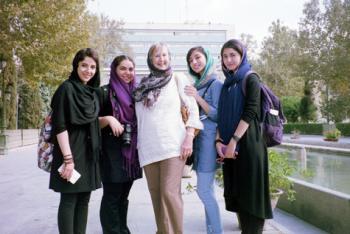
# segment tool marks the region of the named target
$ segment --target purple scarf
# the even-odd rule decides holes
[[[132,130],[131,137],[131,144],[128,146],[123,145],[121,152],[123,158],[124,163],[124,167],[128,174],[128,176],[134,178],[137,174],[140,168],[139,164],[137,148],[137,124],[135,112],[135,108],[134,103],[132,97],[132,93],[135,88],[135,77],[130,83],[126,83],[120,79],[116,73],[116,69],[115,64],[112,63],[111,68],[109,84],[110,88],[110,100],[112,105],[113,115],[123,125],[127,123],[131,125]]]

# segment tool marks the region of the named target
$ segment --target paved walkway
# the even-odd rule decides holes
[[[48,182],[49,174],[37,168],[36,161],[36,145],[10,150],[8,155],[4,156],[0,155],[0,234],[49,234],[58,233],[57,228],[57,210],[59,199],[59,194],[48,189]],[[131,191],[130,198],[130,208],[128,220],[132,234],[151,234],[155,233],[155,225],[151,203],[145,179],[141,179],[136,181]],[[195,192],[191,193],[184,189],[188,183],[195,185],[195,176],[190,179],[183,179],[183,198],[185,206],[184,229],[186,234],[205,234],[204,217],[204,212],[203,207]],[[275,220],[269,220],[265,228],[264,234],[287,233],[297,233],[302,234],[323,233],[322,231],[290,215],[275,209]],[[102,233],[99,221],[99,206],[102,193],[102,188],[92,193],[91,198],[87,234],[98,234]],[[225,211],[221,188],[217,188],[217,195],[220,205],[223,225],[225,233],[240,233],[236,217],[233,213]]]

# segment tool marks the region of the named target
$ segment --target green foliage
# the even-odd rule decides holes
[[[41,101],[39,88],[35,86],[33,86],[27,83],[25,83],[20,86],[19,92],[20,96],[19,109],[19,128],[22,129],[35,128],[39,128],[40,124],[42,123],[41,110],[42,105]]]
[[[287,178],[291,176],[296,169],[294,166],[289,163],[287,153],[282,153],[274,150],[268,149],[269,171],[269,186],[270,193],[274,193],[278,190],[282,190],[286,193],[288,200],[292,201],[295,200],[295,191],[293,188],[293,182]],[[215,176],[215,180],[217,181],[218,186],[223,187],[223,174],[222,169],[218,169]]]
[[[287,123],[289,124],[284,124],[284,127],[283,132],[286,134],[291,134],[293,130],[297,130],[301,133],[299,134],[314,135],[322,135],[323,130],[323,126],[322,124],[312,123]]]
[[[301,133],[299,134],[314,135],[323,135],[323,124],[311,123],[287,123],[289,124],[284,124],[284,127],[283,132],[286,134],[291,134],[293,130],[297,130]],[[343,136],[350,136],[350,123],[336,123],[336,128],[340,130]]]
[[[288,157],[287,153],[284,153],[278,152],[274,150],[269,149],[268,151],[269,167],[269,175],[270,193],[273,192],[278,191],[278,188],[282,190],[286,193],[288,200],[292,201],[295,200],[295,191],[293,188],[293,182],[287,178],[289,177],[287,176],[291,176],[296,169],[288,162]]]
[[[219,187],[223,188],[224,184],[223,183],[223,172],[222,168],[220,168],[216,171],[215,178],[215,179]]]
[[[270,35],[264,39],[259,60],[254,63],[254,68],[261,76],[264,82],[268,84],[271,89],[279,96],[300,96],[302,95],[301,91],[303,86],[303,80],[298,73],[294,73],[296,69],[295,64],[296,64],[295,60],[299,52],[297,46],[297,32],[281,24],[279,20],[273,22],[269,29]]]
[[[326,86],[326,95],[322,104],[322,114],[326,117],[328,121],[332,120],[337,122],[347,118],[350,109],[350,105],[343,105],[345,99],[349,104],[350,90],[350,65],[350,43],[349,39],[350,29],[350,1],[333,0],[331,1],[323,1],[321,5],[319,0],[312,0],[305,4],[304,11],[304,17],[300,23],[300,29],[299,33],[298,44],[303,53],[300,54],[297,68],[299,73],[307,80],[312,81],[316,81],[319,83],[318,90],[324,92]]]
[[[334,129],[332,129],[324,132],[323,135],[325,139],[330,140],[337,140],[339,139],[341,135],[341,131],[340,131],[336,128]]]
[[[297,122],[299,117],[300,102],[301,98],[300,97],[292,96],[285,96],[281,98],[281,100],[283,108],[283,112],[288,122]]]
[[[300,102],[299,113],[302,121],[305,122],[314,121],[316,118],[316,108],[314,104],[312,99],[312,95],[311,88],[308,82],[305,82],[304,92],[304,96],[301,100]]]
[[[321,109],[322,114],[327,117],[328,123],[329,121],[336,122],[340,122],[349,117],[350,111],[350,96],[348,95],[339,95],[337,96],[333,95],[333,96],[329,98],[325,102],[325,104]]]
[[[336,128],[340,130],[343,136],[350,136],[350,123],[336,123]]]
[[[101,51],[100,58],[107,56],[106,52],[116,54],[116,48],[127,48],[119,34],[121,23],[102,16],[98,17],[87,12],[85,0],[63,0],[59,1],[49,0],[43,1],[30,0],[26,1],[3,1],[0,5],[0,57],[8,61],[8,65],[12,61],[16,62],[17,67],[6,67],[5,85],[7,90],[11,87],[11,99],[8,112],[9,128],[15,128],[17,108],[16,101],[17,91],[22,92],[19,96],[19,128],[36,127],[42,118],[42,114],[46,112],[52,90],[55,87],[68,77],[74,55],[80,48],[93,47]],[[43,100],[40,100],[39,92],[43,95]]]

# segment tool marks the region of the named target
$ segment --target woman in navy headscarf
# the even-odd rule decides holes
[[[242,82],[247,72],[251,70],[251,66],[247,59],[246,49],[240,41],[233,39],[226,42],[221,49],[222,65],[222,69],[226,78],[221,93],[219,102],[218,119],[218,128],[216,142],[217,151],[223,164],[224,186],[224,193],[226,209],[238,213],[242,230],[242,233],[262,233],[265,219],[272,218],[269,190],[267,148],[261,134],[260,121],[261,100],[259,78],[255,73],[248,75],[246,85],[246,94],[243,93]]]
[[[127,226],[128,196],[134,180],[142,177],[142,172],[140,166],[136,147],[137,135],[137,125],[134,102],[131,95],[135,87],[135,65],[133,60],[129,56],[121,55],[115,58],[111,65],[110,77],[109,84],[101,88],[101,97],[102,101],[100,115],[100,123],[102,130],[102,144],[101,167],[103,187],[103,194],[100,211],[100,217],[103,233],[128,234],[130,232]]]

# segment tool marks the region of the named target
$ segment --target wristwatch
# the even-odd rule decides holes
[[[237,142],[241,139],[241,138],[234,134],[232,137],[233,140]]]

